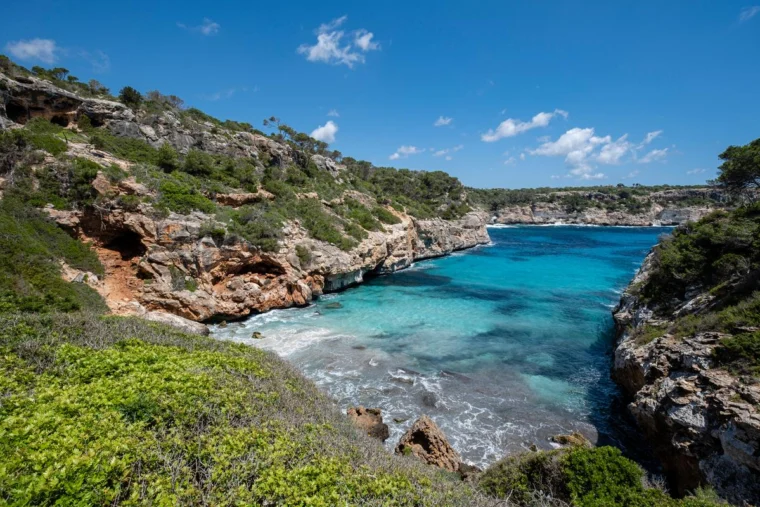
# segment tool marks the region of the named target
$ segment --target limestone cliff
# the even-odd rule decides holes
[[[710,188],[689,188],[653,192],[639,199],[644,205],[635,210],[608,208],[603,205],[611,199],[609,195],[586,193],[584,197],[597,206],[588,206],[581,210],[568,210],[567,206],[559,201],[540,200],[531,204],[506,206],[500,208],[492,214],[491,222],[502,224],[578,224],[624,226],[678,225],[698,220],[712,211],[723,206],[724,197],[721,192]],[[571,192],[560,192],[557,194],[568,194]]]
[[[698,287],[692,287],[674,308],[665,309],[644,300],[639,289],[650,280],[658,255],[654,251],[646,260],[614,311],[614,316],[618,329],[618,339],[614,357],[613,376],[631,398],[628,408],[653,446],[676,490],[683,494],[703,484],[711,485],[723,497],[737,504],[760,502],[760,385],[741,378],[716,362],[714,351],[730,334],[719,332],[674,332],[667,327],[679,319],[702,315],[718,304],[717,296]]]
[[[192,113],[175,108],[130,108],[117,102],[78,95],[29,75],[11,77],[0,73],[0,128],[19,128],[34,118],[44,118],[66,129],[66,152],[57,159],[49,155],[36,165],[38,170],[54,166],[63,160],[84,159],[94,162],[102,169],[91,183],[97,194],[94,205],[66,209],[46,208],[51,217],[72,234],[94,245],[107,271],[104,278],[69,272],[96,287],[116,313],[166,312],[195,321],[241,318],[255,312],[308,304],[314,296],[362,282],[366,275],[390,273],[408,267],[416,260],[430,258],[489,242],[485,214],[475,211],[455,220],[431,219],[422,221],[367,194],[346,188],[346,167],[326,156],[301,149],[295,144],[271,138],[248,127],[243,131],[231,129],[197,111]],[[390,214],[398,224],[379,224],[347,250],[313,238],[299,220],[288,220],[273,251],[265,251],[231,235],[225,236],[225,224],[217,221],[213,214],[196,211],[182,214],[157,209],[160,190],[137,179],[137,169],[144,175],[152,169],[91,145],[79,125],[86,116],[87,124],[120,139],[130,139],[158,148],[168,144],[182,156],[191,151],[245,161],[258,178],[271,167],[281,172],[290,167],[314,168],[320,178],[328,175],[332,191],[342,195],[329,201],[314,193],[297,194],[296,198],[314,201],[323,213],[340,223],[347,222],[335,211],[349,199]],[[202,197],[232,211],[249,204],[271,201],[276,197],[259,186],[256,191],[237,189],[210,192]],[[110,166],[118,167],[125,175],[116,182],[104,173]]]

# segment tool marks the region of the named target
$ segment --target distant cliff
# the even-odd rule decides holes
[[[471,198],[482,210],[490,212],[490,223],[509,224],[580,224],[630,226],[675,225],[698,220],[713,210],[732,206],[731,201],[723,191],[706,187],[647,187],[603,186],[589,188],[504,190],[498,189],[487,190],[475,189],[467,190]]]
[[[714,487],[721,496],[737,504],[760,502],[760,208],[755,206],[728,213],[719,211],[695,223],[676,229],[673,236],[656,247],[626,291],[614,313],[619,332],[612,375],[632,399],[628,408],[652,444],[674,486],[682,494],[704,484]]]

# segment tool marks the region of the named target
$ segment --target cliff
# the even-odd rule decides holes
[[[482,209],[489,210],[491,223],[506,224],[569,224],[627,226],[677,225],[698,220],[712,211],[732,206],[732,199],[721,189],[706,187],[671,187],[666,185],[657,187],[612,185],[595,187],[556,189],[547,188],[514,190],[498,189],[479,190],[468,189],[471,199]]]
[[[613,314],[619,331],[614,357],[613,376],[631,398],[628,408],[653,446],[677,492],[683,494],[705,484],[712,486],[723,497],[735,504],[760,503],[760,384],[756,365],[759,358],[753,350],[760,341],[760,299],[757,264],[758,214],[750,209],[711,215],[694,225],[676,230],[673,238],[655,248],[623,295]]]
[[[25,143],[48,152],[30,151],[13,154],[19,160],[9,174],[30,165],[33,170],[22,178],[0,179],[0,191],[9,192],[42,207],[58,224],[83,241],[93,245],[106,271],[102,277],[72,269],[63,270],[68,278],[84,280],[98,291],[116,314],[150,315],[157,310],[195,321],[234,319],[276,308],[305,305],[317,295],[362,282],[366,275],[391,273],[418,261],[489,242],[485,214],[471,211],[456,197],[428,193],[423,214],[415,217],[405,203],[417,209],[419,200],[413,195],[391,196],[377,183],[359,178],[314,140],[300,135],[271,137],[237,122],[221,122],[195,110],[184,110],[168,105],[160,94],[145,106],[131,108],[115,101],[78,95],[30,75],[10,76],[0,73],[0,127],[10,128]],[[428,176],[409,172],[417,185],[423,187]],[[457,181],[446,176],[444,182],[462,187]]]

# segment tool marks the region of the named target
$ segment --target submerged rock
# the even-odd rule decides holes
[[[262,333],[257,331],[254,331],[251,337],[254,339],[262,339],[263,337]]]
[[[343,305],[339,302],[332,302],[324,305],[324,308],[327,309],[339,309],[343,308]]]
[[[399,455],[411,455],[424,462],[451,472],[457,472],[462,462],[460,456],[452,447],[439,427],[428,416],[424,415],[417,419],[414,423],[401,438],[395,448],[395,453]]]
[[[384,441],[390,436],[388,425],[383,423],[381,409],[377,408],[366,408],[362,406],[352,407],[347,410],[347,415],[357,427],[366,432],[368,436]]]
[[[566,435],[561,434],[550,437],[550,441],[563,446],[584,447],[591,447],[592,445],[590,441],[584,436],[578,432],[574,432]]]

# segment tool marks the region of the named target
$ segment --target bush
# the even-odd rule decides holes
[[[373,208],[372,212],[378,220],[385,224],[393,225],[401,222],[401,220],[395,215],[386,209],[380,206],[377,206]]]
[[[311,251],[306,247],[302,245],[296,245],[296,254],[302,266],[307,264],[311,261],[312,257]]]
[[[206,237],[210,237],[214,240],[217,245],[221,245],[225,239],[226,233],[226,229],[220,224],[213,220],[209,220],[202,223],[199,231],[199,235],[201,238]]]
[[[739,374],[746,374],[760,377],[760,331],[750,333],[743,333],[723,339],[714,351],[714,356],[719,364]]]
[[[79,315],[9,316],[0,322],[0,390],[3,394],[0,448],[0,488],[7,503],[21,505],[370,505],[485,505],[483,498],[456,477],[411,460],[395,457],[355,429],[324,394],[280,358],[256,348],[183,334],[168,327],[129,318],[96,318]]]
[[[82,309],[99,312],[105,311],[105,304],[96,292],[84,284],[70,283],[62,279],[58,262],[62,260],[72,267],[101,275],[104,271],[97,257],[88,247],[70,237],[39,212],[12,198],[6,197],[0,201],[0,236],[3,247],[0,251],[0,312],[22,311],[28,312],[71,311]]]
[[[179,159],[176,151],[169,143],[163,143],[158,150],[156,160],[158,167],[167,172],[171,172],[179,168]]]
[[[188,214],[193,211],[199,211],[207,213],[211,213],[215,211],[216,207],[214,203],[189,185],[175,180],[167,180],[160,183],[159,189],[160,193],[158,204],[172,211],[183,214]]]
[[[265,251],[276,251],[279,247],[278,241],[282,235],[283,217],[276,212],[264,206],[253,206],[247,205],[231,213],[232,222],[230,228],[231,232],[243,238],[251,244]]]
[[[135,109],[139,107],[143,100],[141,93],[128,85],[120,90],[118,97],[119,101],[131,108]]]
[[[202,151],[194,149],[191,149],[185,157],[182,169],[189,174],[197,176],[207,176],[213,173],[214,169],[214,160],[210,155]]]
[[[114,154],[118,157],[132,162],[143,163],[154,165],[157,163],[157,151],[151,146],[147,142],[137,139],[122,137],[117,137],[105,130],[99,129],[92,134],[90,141],[95,148]]]

